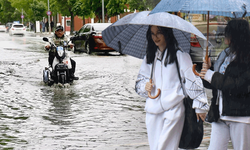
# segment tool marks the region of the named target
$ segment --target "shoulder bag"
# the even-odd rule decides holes
[[[185,87],[181,79],[178,61],[176,56],[176,62],[178,73],[178,74],[185,97],[183,100],[185,108],[185,117],[184,124],[183,128],[179,145],[179,148],[186,149],[193,149],[199,147],[203,138],[203,122],[200,118],[198,122],[197,123],[197,118],[196,116],[195,109],[192,108],[193,100],[186,94]]]

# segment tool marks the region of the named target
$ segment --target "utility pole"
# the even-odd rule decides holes
[[[49,30],[49,34],[51,34],[51,30],[50,19],[50,15],[48,15],[48,24]],[[48,12],[50,10],[49,5],[49,0],[48,1]]]
[[[104,0],[102,0],[102,22],[104,23],[105,22],[104,17]]]
[[[22,10],[22,25],[23,23],[23,8]]]

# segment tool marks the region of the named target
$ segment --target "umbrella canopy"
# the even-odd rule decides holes
[[[214,15],[231,17],[236,18],[246,16],[250,16],[250,0],[161,0],[157,5],[151,12],[150,14],[152,14],[162,12],[182,12],[186,13],[203,14]],[[207,19],[207,44],[206,51],[205,60],[208,61],[208,39],[209,33],[208,35],[209,27],[209,19]],[[194,64],[193,70],[196,75],[200,75],[195,71],[195,66]]]
[[[210,14],[211,15],[224,16],[235,18],[233,17],[242,17],[245,11],[247,12],[246,16],[250,16],[250,0],[161,0],[157,5],[152,11],[151,14],[165,11],[168,12],[182,12],[186,13],[203,14],[207,14],[209,10]]]
[[[106,45],[113,48],[119,52],[133,56],[142,59],[146,54],[147,42],[146,35],[149,25],[153,25],[158,26],[173,28],[173,33],[179,44],[179,45],[184,51],[189,52],[190,48],[190,33],[194,34],[205,40],[206,38],[195,26],[188,22],[178,16],[170,14],[166,12],[156,13],[149,16],[150,11],[143,11],[136,13],[130,14],[122,18],[107,28],[102,32],[102,36],[104,41]]]

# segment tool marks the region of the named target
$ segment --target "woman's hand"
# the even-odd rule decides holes
[[[145,88],[145,90],[151,93],[151,91],[153,87],[153,83],[147,82]]]
[[[201,68],[201,73],[199,75],[203,80],[205,76],[207,71],[211,66],[211,60],[209,57],[208,60],[209,61],[203,60],[202,70]]]
[[[204,122],[206,117],[206,113],[196,113],[197,119],[197,123],[200,119]]]

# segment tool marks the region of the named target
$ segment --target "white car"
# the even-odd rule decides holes
[[[12,24],[11,28],[9,30],[9,34],[10,36],[15,35],[25,35],[26,31],[26,29],[24,25],[22,24]]]
[[[0,32],[6,32],[6,26],[4,25],[0,25]]]

